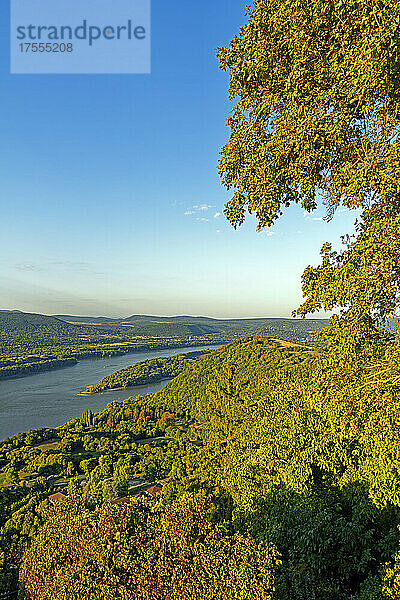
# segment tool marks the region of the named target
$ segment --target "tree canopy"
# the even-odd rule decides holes
[[[21,577],[26,592],[31,600],[69,600],[73,598],[112,600],[116,598],[154,600],[170,599],[245,600],[251,597],[255,600],[271,600],[274,587],[275,570],[279,560],[274,548],[255,541],[248,536],[239,535],[229,536],[210,522],[209,508],[203,500],[187,497],[159,512],[146,503],[134,502],[125,507],[106,506],[100,511],[91,514],[83,506],[76,503],[55,507],[52,514],[37,535],[22,564]]]
[[[272,225],[290,203],[299,203],[307,211],[315,210],[320,201],[325,204],[329,219],[339,205],[363,211],[356,238],[345,240],[344,250],[332,255],[330,246],[324,246],[322,267],[308,267],[303,277],[303,290],[306,300],[298,312],[303,316],[314,310],[340,308],[339,320],[333,321],[330,328],[336,333],[343,325],[358,340],[368,337],[387,314],[393,314],[399,303],[397,266],[392,259],[398,256],[399,240],[398,222],[400,182],[400,146],[398,138],[400,122],[400,71],[398,67],[400,9],[396,0],[311,0],[307,2],[295,0],[264,0],[255,2],[248,22],[228,47],[218,50],[222,69],[230,71],[230,98],[236,102],[228,121],[231,131],[230,139],[222,151],[220,171],[225,186],[234,190],[234,194],[224,212],[234,228],[244,223],[246,210],[255,214],[260,228]]]

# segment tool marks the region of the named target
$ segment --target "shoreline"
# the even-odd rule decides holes
[[[61,370],[62,369],[71,368],[77,365],[82,361],[76,360],[75,364],[68,364],[56,366],[54,367],[44,368],[38,371],[30,373],[23,373],[17,374],[12,376],[0,377],[0,386],[2,381],[7,381],[29,377],[39,375],[53,371]],[[90,359],[81,359],[84,360],[92,360]],[[101,360],[103,359],[98,359]]]
[[[204,342],[204,341],[196,346],[187,346],[186,344],[169,347],[140,350],[134,350],[109,357],[110,356],[102,357],[91,357],[80,359],[74,359],[77,361],[73,364],[66,364],[42,369],[32,373],[22,373],[10,376],[2,377],[0,375],[0,386],[2,381],[6,381],[39,375],[50,372],[76,366],[78,364],[85,361],[96,360],[105,360],[119,356],[126,356],[130,354],[143,354],[165,350],[171,350],[187,348],[191,348],[194,350],[197,348],[209,345],[210,346],[222,346],[230,343],[230,341],[220,342],[222,341],[210,342]],[[112,390],[104,390],[108,392]],[[91,394],[83,394],[86,395],[93,395]],[[156,381],[151,383],[157,383]]]
[[[93,396],[104,393],[110,392],[134,390],[134,389],[147,386],[153,384],[162,383],[163,381],[167,382],[172,381],[173,377],[168,377],[150,381],[127,387],[112,388],[108,388],[101,390],[97,392],[80,392],[77,396]]]

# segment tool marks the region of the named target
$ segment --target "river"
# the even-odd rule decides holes
[[[119,391],[106,391],[92,396],[78,396],[86,387],[94,384],[104,377],[116,371],[148,359],[174,355],[185,352],[204,349],[216,349],[221,346],[201,346],[185,348],[160,350],[148,352],[132,353],[112,358],[84,360],[73,366],[10,380],[0,381],[0,440],[20,432],[43,427],[54,427],[81,415],[84,410],[102,411],[110,401],[122,400],[130,396],[155,392],[162,388],[166,381]]]

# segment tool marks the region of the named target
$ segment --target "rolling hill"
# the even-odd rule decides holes
[[[312,331],[318,331],[328,324],[328,319],[304,319],[272,318],[226,319],[218,319],[200,316],[190,316],[184,315],[168,317],[164,317],[149,315],[133,315],[127,318],[113,319],[98,317],[85,317],[59,315],[55,317],[70,323],[91,323],[99,325],[118,326],[130,326],[134,334],[140,336],[193,336],[216,335],[243,336],[258,333],[262,335],[274,336],[274,335],[288,339],[308,340]]]
[[[317,345],[292,342],[280,339],[252,336],[237,341],[231,344],[215,350],[191,364],[180,374],[167,384],[159,391],[143,398],[151,406],[161,406],[176,413],[196,417],[202,410],[203,404],[208,402],[210,395],[219,394],[217,390],[220,381],[231,375],[242,392],[257,397],[265,394],[266,384],[277,371],[286,372],[303,367],[307,370],[316,356],[324,350]]]
[[[78,328],[71,324],[54,317],[31,313],[26,313],[18,311],[0,311],[0,332],[19,334],[41,333],[51,335],[52,333],[56,335],[65,334],[72,334],[78,332]]]

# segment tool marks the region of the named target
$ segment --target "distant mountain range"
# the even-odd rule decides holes
[[[130,336],[153,337],[242,336],[257,333],[294,339],[307,339],[312,331],[319,330],[329,322],[325,319],[309,319],[261,318],[239,319],[218,319],[200,316],[189,316],[185,315],[169,317],[146,315],[134,315],[124,318],[94,317],[87,317],[68,315],[58,315],[50,316],[37,314],[3,310],[0,314],[0,332],[18,334],[41,333],[63,335],[72,335],[82,332],[82,327],[98,331],[99,325],[104,332],[126,334]]]
[[[128,325],[136,329],[139,335],[194,335],[227,334],[241,334],[246,335],[251,332],[261,332],[270,335],[277,335],[288,334],[284,337],[298,337],[305,338],[312,331],[321,329],[328,324],[328,319],[305,319],[265,318],[233,319],[218,319],[209,317],[184,315],[168,317],[149,315],[133,315],[129,317],[111,319],[107,317],[87,317],[64,315],[55,315],[59,319],[71,323],[80,323],[124,326]]]
[[[256,318],[220,319],[210,317],[200,316],[181,315],[168,317],[164,316],[144,315],[133,315],[125,318],[123,317],[119,318],[99,317],[63,315],[53,315],[53,317],[70,323],[114,323],[118,324],[125,323],[142,323],[147,322],[156,323],[168,323],[172,322],[177,323],[215,324],[216,325],[237,323],[254,325],[263,322],[286,322],[290,323],[299,322],[297,319],[264,317]],[[315,322],[328,322],[328,319],[304,319],[303,321],[308,323]]]

